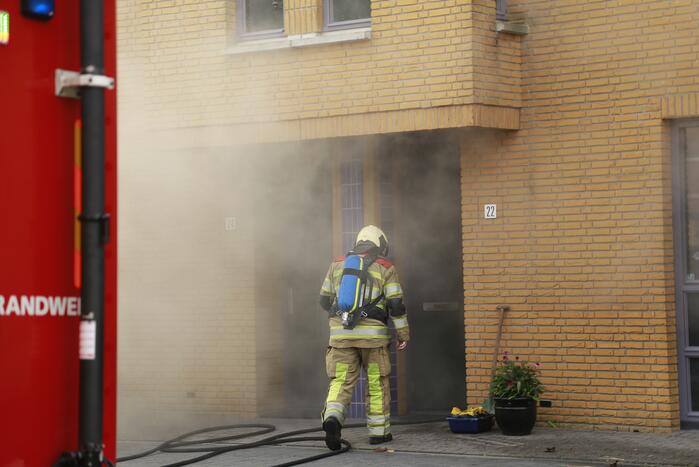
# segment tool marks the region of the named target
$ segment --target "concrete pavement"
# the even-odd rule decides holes
[[[376,446],[369,445],[364,428],[345,429],[342,436],[353,445],[352,451],[332,458],[317,461],[308,465],[329,466],[341,465],[412,466],[510,466],[514,467],[555,466],[630,466],[645,465],[699,467],[699,430],[673,433],[638,433],[572,430],[537,427],[531,435],[522,437],[504,436],[496,427],[492,432],[473,435],[451,433],[446,422],[413,425],[393,426],[394,441],[384,445],[388,450],[375,450]],[[322,442],[304,442],[286,446],[269,446],[232,452],[195,464],[201,466],[268,466],[324,452],[325,448]],[[196,454],[164,453],[120,464],[129,467],[154,467],[196,456]],[[262,419],[258,422],[276,425],[279,432],[317,426],[315,420],[281,419]],[[121,456],[143,451],[157,445],[159,440],[125,440],[119,442],[118,449]],[[246,442],[267,436],[263,436],[242,440]],[[252,422],[237,420],[229,423]]]
[[[371,450],[355,449],[349,452],[307,464],[311,466],[325,467],[336,466],[355,466],[359,467],[378,466],[429,467],[435,466],[492,467],[508,466],[515,467],[551,467],[565,465],[560,462],[509,458],[402,452],[375,452]],[[325,447],[321,448],[317,447],[283,446],[271,446],[238,451],[193,464],[200,467],[218,467],[222,466],[253,467],[268,466],[318,454],[326,451]],[[155,467],[182,460],[196,455],[169,454],[165,453],[121,464],[130,467]],[[123,445],[122,450],[128,453],[147,449],[153,444],[140,442],[128,442]]]

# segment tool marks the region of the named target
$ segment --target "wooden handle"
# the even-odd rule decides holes
[[[499,305],[495,308],[500,312],[499,316],[498,327],[496,338],[495,348],[491,365],[491,382],[493,378],[495,373],[497,360],[499,354],[501,338],[505,312],[511,308],[506,305]]]

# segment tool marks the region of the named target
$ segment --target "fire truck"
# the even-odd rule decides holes
[[[116,419],[116,303],[117,297],[116,226],[117,198],[115,58],[116,40],[114,0],[0,0],[0,453],[0,467],[22,467],[56,465],[107,465],[115,458]]]

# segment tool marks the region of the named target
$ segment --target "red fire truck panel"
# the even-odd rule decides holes
[[[80,157],[79,137],[80,100],[54,96],[54,74],[56,69],[80,71],[80,45],[79,0],[58,1],[52,19],[43,20],[21,16],[19,0],[3,0],[0,4],[0,18],[9,16],[9,35],[4,25],[0,45],[0,467],[48,466],[56,461],[61,452],[78,450],[78,413],[79,379],[78,336],[80,300],[79,281],[75,281],[79,247],[79,235],[75,228],[76,208],[75,191],[80,189],[74,166]],[[115,458],[116,318],[116,144],[115,91],[106,91],[105,148],[106,190],[106,212],[112,213],[111,240],[105,251],[104,438],[106,457]],[[105,75],[115,76],[115,31],[114,0],[105,0]]]

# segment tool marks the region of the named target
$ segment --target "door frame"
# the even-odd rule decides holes
[[[691,411],[691,380],[689,364],[689,358],[699,358],[699,346],[688,347],[688,319],[686,293],[699,293],[699,279],[692,281],[686,281],[686,266],[687,261],[686,230],[687,225],[686,212],[686,197],[685,162],[684,158],[685,148],[685,138],[682,130],[691,127],[699,127],[699,119],[677,121],[672,126],[672,179],[673,231],[675,280],[677,348],[680,408],[680,418],[682,427],[699,428],[699,411]]]

